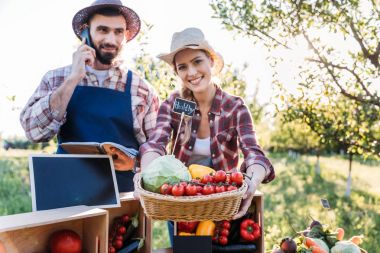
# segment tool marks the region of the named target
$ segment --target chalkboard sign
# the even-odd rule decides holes
[[[328,209],[330,209],[330,205],[327,199],[321,199],[321,203],[323,207],[323,208]]]
[[[183,99],[177,97],[173,105],[173,111],[180,114],[184,113],[187,116],[193,117],[196,107],[196,103],[195,102]]]
[[[29,164],[33,211],[44,210],[73,206],[84,205],[102,208],[111,207],[120,207],[120,201],[118,188],[112,161],[109,156],[103,155],[64,155],[29,155]]]
[[[212,240],[211,236],[174,236],[173,249],[173,253],[192,253],[196,252],[203,253],[212,253]]]

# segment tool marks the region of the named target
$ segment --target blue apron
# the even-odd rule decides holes
[[[132,107],[130,89],[131,91],[132,72],[128,70],[125,92],[104,88],[85,86],[77,86],[68,105],[67,112],[66,121],[62,126],[58,134],[58,143],[69,142],[115,142],[130,148],[139,149],[139,144],[134,135]],[[134,191],[133,180],[134,173],[131,171],[116,171],[116,176],[119,189],[119,192]],[[56,153],[66,153],[59,145]]]

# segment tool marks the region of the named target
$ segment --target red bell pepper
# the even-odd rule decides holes
[[[240,225],[240,234],[241,238],[245,240],[250,242],[260,238],[261,234],[261,230],[260,226],[251,219],[246,219],[242,221]]]

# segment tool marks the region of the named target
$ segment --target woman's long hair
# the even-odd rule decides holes
[[[184,119],[184,125],[185,131],[183,136],[181,139],[181,143],[182,145],[186,143],[190,138],[191,134],[192,118],[192,117],[185,116]],[[181,82],[180,97],[187,100],[194,101],[196,102],[196,100],[192,91],[187,88]],[[212,58],[209,52],[205,51],[207,50],[199,49],[203,52],[204,52],[206,56],[210,59],[212,59]],[[175,73],[177,74],[177,72],[175,60],[175,55],[173,58],[173,64]],[[180,130],[181,129],[177,130],[180,131]]]

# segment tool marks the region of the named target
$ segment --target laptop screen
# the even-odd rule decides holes
[[[44,210],[73,206],[82,205],[92,206],[101,208],[110,207],[120,207],[120,201],[118,188],[112,161],[109,156],[103,155],[29,155],[29,164],[33,211]]]

